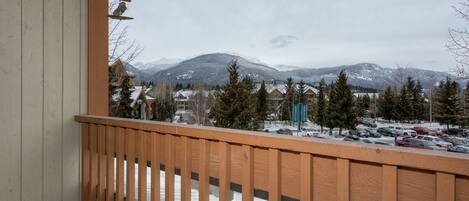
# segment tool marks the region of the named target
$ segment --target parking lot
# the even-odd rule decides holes
[[[287,135],[335,140],[355,142],[385,146],[395,146],[440,151],[445,151],[469,154],[469,130],[465,129],[453,128],[447,129],[443,126],[436,123],[431,123],[427,122],[416,124],[410,124],[396,123],[381,121],[373,121],[369,120],[367,123],[359,124],[356,129],[348,130],[344,130],[339,135],[339,130],[335,129],[331,132],[325,127],[321,133],[319,126],[311,123],[305,123],[301,130],[297,128],[279,123],[275,124],[266,124],[264,132]]]

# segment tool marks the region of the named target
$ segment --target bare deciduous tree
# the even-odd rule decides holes
[[[128,37],[128,30],[129,26],[124,24],[126,22],[121,20],[116,20],[110,19],[108,23],[109,27],[109,58],[109,62],[112,63],[119,58],[123,61],[127,63],[131,62],[140,55],[143,50],[143,48],[137,44],[135,40],[130,40]],[[109,0],[109,14],[118,6],[119,0]]]
[[[452,71],[459,77],[468,77],[465,70],[465,66],[469,65],[469,31],[465,28],[448,28],[449,36],[449,40],[446,46],[453,54],[458,65]],[[465,0],[452,8],[454,9],[457,16],[463,19],[464,21],[469,22],[469,0]]]

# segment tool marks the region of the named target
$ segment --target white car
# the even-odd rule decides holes
[[[440,138],[435,136],[421,135],[419,135],[415,138],[427,141],[430,141],[434,143],[438,146],[446,148],[449,148],[453,146],[452,143],[446,142]]]
[[[417,135],[416,131],[408,129],[404,129],[402,130],[398,130],[400,136],[405,137],[416,137]]]

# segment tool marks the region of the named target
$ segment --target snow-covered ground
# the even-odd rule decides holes
[[[174,193],[175,191],[174,200],[181,200],[181,178],[179,175],[175,175],[175,186]],[[199,196],[198,189],[198,181],[192,179],[191,184],[191,201],[198,201]],[[165,172],[160,170],[160,194],[161,200],[165,200]],[[210,190],[209,201],[218,201],[219,199],[218,194],[219,196],[219,190],[217,186],[210,185]],[[147,166],[147,201],[151,201],[151,168]],[[138,200],[138,164],[135,164],[135,200]],[[242,201],[242,194],[237,192],[232,191],[232,201]],[[126,170],[127,165],[124,160],[124,175],[127,171]],[[254,198],[254,201],[265,201],[265,200],[258,198]],[[127,182],[125,174],[124,177],[124,187]],[[118,161],[114,160],[114,167],[117,167],[117,162]],[[126,193],[126,188],[124,188],[124,196]],[[115,176],[113,177],[116,178],[116,169],[114,172]]]

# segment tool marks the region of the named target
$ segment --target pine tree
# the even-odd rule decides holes
[[[267,118],[268,105],[267,104],[267,92],[265,84],[265,81],[262,81],[260,88],[257,93],[257,109],[256,107],[257,117],[258,121],[265,121]]]
[[[415,119],[420,121],[425,119],[425,98],[421,84],[418,80],[415,87],[412,91],[413,101],[412,106],[413,104],[413,110]]]
[[[402,86],[400,92],[398,99],[397,109],[396,112],[398,112],[398,119],[401,121],[407,121],[411,119],[412,111],[412,107],[410,94],[406,86]]]
[[[286,80],[285,87],[286,91],[284,96],[283,101],[281,108],[282,108],[281,116],[281,120],[286,121],[290,121],[291,119],[291,114],[292,100],[293,102],[295,92],[293,79],[291,77]]]
[[[328,115],[330,128],[339,128],[339,136],[344,128],[347,129],[355,128],[356,124],[356,115],[354,111],[354,106],[353,95],[350,88],[347,83],[347,78],[346,74],[343,69],[339,74],[337,80],[332,89],[328,106]]]
[[[116,112],[116,116],[118,117],[127,118],[131,118],[132,114],[133,108],[130,106],[132,102],[131,97],[131,93],[130,89],[131,87],[130,82],[130,78],[127,76],[125,76],[122,82],[120,87],[121,89],[120,94],[120,98],[118,102],[118,106]]]
[[[379,112],[384,119],[390,121],[390,120],[394,120],[396,118],[394,113],[396,106],[395,100],[395,96],[393,91],[391,87],[389,86],[383,93],[379,95],[378,104],[378,108]]]
[[[172,95],[172,88],[170,84],[163,83],[161,87],[160,86],[160,91],[157,95],[156,99],[157,103],[157,110],[155,116],[156,120],[161,121],[168,121],[172,122],[174,118],[175,112],[176,111],[174,99]]]
[[[324,79],[321,79],[320,83],[319,84],[319,90],[317,98],[317,103],[316,122],[319,126],[320,124],[321,129],[321,133],[323,132],[323,128],[326,124],[326,109],[327,103],[325,97],[325,86],[326,84]]]
[[[435,120],[442,124],[446,124],[448,130],[450,125],[454,125],[458,123],[458,117],[460,114],[459,104],[458,87],[456,81],[451,81],[449,77],[447,77],[446,81],[441,84],[439,89],[438,89],[435,102],[436,102],[436,113]]]
[[[254,121],[256,116],[255,113],[256,109],[255,105],[256,101],[252,93],[254,89],[253,81],[249,77],[245,77],[240,83],[239,78],[239,66],[236,60],[228,64],[229,79],[227,84],[216,94],[217,100],[212,112],[215,120],[215,126],[220,127],[253,130],[257,129],[257,122]]]
[[[305,103],[306,101],[304,95],[305,90],[306,86],[305,82],[303,81],[305,80],[301,80],[298,84],[297,96],[298,98],[297,103]]]

